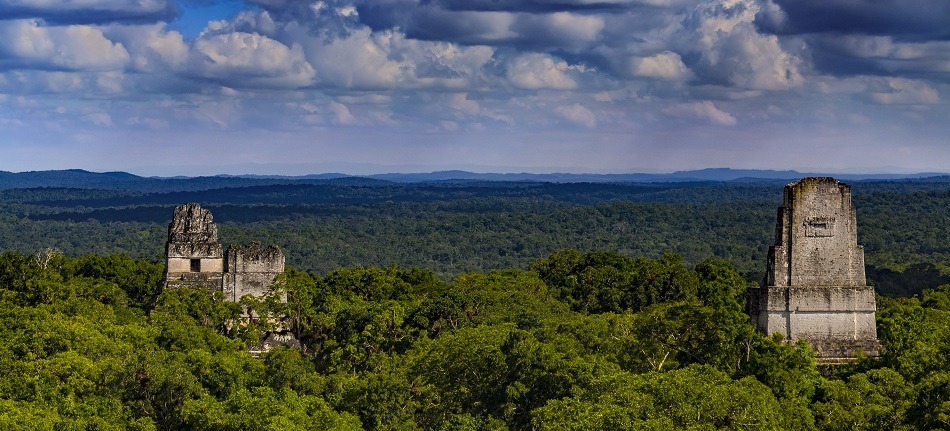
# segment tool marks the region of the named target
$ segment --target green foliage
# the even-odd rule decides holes
[[[896,372],[887,368],[881,368],[848,377],[846,381],[839,380],[825,381],[819,386],[813,406],[817,424],[821,429],[832,430],[883,430],[910,429],[905,423],[905,414],[911,403],[912,388],[908,386],[902,376]]]
[[[300,395],[289,389],[277,390],[266,387],[256,387],[250,390],[242,389],[222,400],[209,395],[187,401],[183,407],[184,424],[195,431],[212,430],[235,431],[256,430],[347,431],[361,430],[360,422],[352,415],[336,412],[319,397]]]
[[[112,255],[86,255],[70,260],[72,267],[67,271],[75,276],[102,279],[114,283],[127,294],[132,306],[148,310],[158,294],[164,268],[161,263],[133,259],[127,254]]]
[[[571,397],[550,401],[536,412],[534,426],[541,430],[639,430],[662,429],[780,429],[785,413],[768,388],[761,383],[749,377],[737,380],[730,379],[729,375],[709,367],[695,365],[664,373],[633,374],[629,373],[618,373],[598,379],[587,389]]]
[[[447,282],[424,269],[397,267],[340,268],[323,276],[292,270],[280,276],[272,295],[229,303],[211,291],[171,289],[150,298],[161,265],[120,255],[69,257],[54,251],[29,257],[10,252],[0,255],[0,398],[0,429],[260,430],[630,430],[677,429],[899,430],[949,428],[950,412],[950,284],[923,291],[918,298],[879,298],[879,332],[883,355],[838,368],[832,376],[822,377],[807,343],[791,345],[756,332],[743,312],[745,280],[727,261],[705,260],[691,267],[677,255],[633,259],[614,252],[584,252],[565,248],[531,265],[532,271],[506,270],[464,273]],[[276,348],[253,358],[246,349],[264,331],[280,325],[296,333],[303,349]],[[248,309],[271,318],[248,323],[240,317]]]
[[[538,260],[532,267],[548,285],[554,286],[559,292],[560,299],[568,301],[576,311],[596,313],[630,310],[637,311],[656,303],[696,298],[699,282],[695,272],[686,270],[681,256],[666,253],[659,261],[647,258],[630,259],[613,252],[599,252],[582,253],[572,250],[562,250],[545,259]]]
[[[730,261],[748,281],[758,282],[764,274],[767,247],[773,241],[775,209],[781,202],[782,182],[754,183],[553,184],[520,182],[405,184],[355,180],[311,183],[269,180],[273,184],[253,186],[253,180],[208,178],[178,193],[65,189],[0,190],[0,246],[28,254],[51,247],[70,255],[126,253],[140,259],[162,255],[167,223],[175,205],[195,200],[213,211],[224,243],[260,242],[281,244],[291,266],[323,274],[344,266],[422,266],[449,280],[462,273],[526,267],[533,261],[560,249],[613,250],[624,256],[659,258],[665,253],[677,253],[692,265],[713,257]],[[907,296],[948,282],[950,232],[944,210],[950,206],[950,182],[936,180],[852,182],[859,225],[860,243],[865,246],[868,275],[882,293]],[[130,301],[143,302],[149,285],[136,284],[137,292],[129,291]],[[233,183],[242,187],[203,189]]]
[[[899,372],[908,379],[919,380],[929,374],[950,369],[950,311],[940,308],[946,294],[942,291],[925,291],[924,297],[927,304],[937,305],[937,309],[922,305],[918,298],[906,298],[883,300],[879,303],[878,322],[879,339],[885,348],[881,359],[884,364]]]

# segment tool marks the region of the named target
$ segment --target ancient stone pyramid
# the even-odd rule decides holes
[[[787,185],[784,190],[784,203],[778,210],[774,245],[769,248],[767,274],[762,287],[749,291],[749,309],[753,322],[762,331],[769,334],[779,333],[788,341],[803,339],[811,345],[821,362],[838,362],[851,360],[860,350],[870,356],[876,356],[879,350],[875,320],[876,302],[873,288],[866,285],[863,248],[857,244],[857,227],[850,186],[831,178],[808,177]]]

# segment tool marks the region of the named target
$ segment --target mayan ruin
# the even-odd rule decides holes
[[[263,296],[267,293],[276,276],[284,272],[285,257],[277,245],[264,246],[256,242],[245,246],[231,245],[224,253],[218,239],[218,233],[210,211],[195,203],[188,203],[175,208],[172,222],[168,226],[168,240],[166,244],[166,269],[163,284],[163,288],[200,288],[222,292],[228,301],[237,302],[245,295]]]
[[[784,186],[784,204],[778,208],[774,245],[769,248],[767,273],[762,287],[749,290],[749,310],[753,323],[766,334],[780,333],[786,341],[805,340],[810,344],[820,362],[831,363],[849,361],[859,352],[875,357],[879,350],[875,320],[876,305],[874,289],[866,284],[863,246],[857,245],[857,226],[850,186],[829,177],[808,177]]]

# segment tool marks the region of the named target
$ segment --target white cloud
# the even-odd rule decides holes
[[[744,24],[736,27],[735,31],[719,39],[713,47],[718,58],[710,63],[710,67],[718,73],[726,74],[731,84],[743,88],[757,90],[783,90],[802,85],[803,79],[798,69],[801,59],[784,51],[779,44],[776,36],[764,36],[757,33],[751,24]],[[708,57],[711,61],[713,56]]]
[[[481,157],[488,145],[512,160],[539,153],[529,142],[579,141],[563,157],[575,161],[592,156],[589,147],[623,149],[598,152],[606,163],[653,163],[627,157],[635,144],[642,154],[667,152],[677,162],[699,135],[717,151],[750,154],[748,142],[807,140],[819,136],[854,136],[854,141],[912,141],[938,147],[948,134],[941,95],[950,89],[943,78],[950,69],[950,42],[874,33],[770,34],[763,26],[788,28],[781,20],[800,19],[767,0],[568,0],[553,3],[534,0],[254,0],[238,16],[209,23],[197,38],[185,37],[162,20],[107,13],[96,19],[95,10],[146,9],[169,1],[133,0],[17,1],[79,11],[76,21],[44,14],[36,19],[12,19],[2,11],[15,0],[0,2],[0,58],[0,116],[62,142],[76,142],[76,133],[99,136],[104,149],[119,134],[144,143],[142,132],[154,140],[179,141],[185,134],[222,142],[261,140],[274,133],[272,151],[261,158],[303,154],[374,159],[373,145],[354,150],[356,142],[376,142],[383,129],[394,142],[390,147],[411,158],[402,146],[439,150],[445,141],[436,133],[452,131],[455,153]],[[320,129],[320,151],[314,150],[314,129]]]
[[[558,116],[572,123],[589,128],[595,128],[597,124],[597,116],[592,111],[578,103],[571,105],[555,107],[554,111]]]
[[[88,70],[92,71],[121,69],[129,62],[129,54],[121,44],[112,42],[105,37],[100,29],[92,26],[78,25],[52,27],[42,24],[38,19],[0,21],[0,65],[5,63],[14,67],[33,69],[51,69]]]
[[[557,61],[546,55],[535,53],[529,53],[510,59],[507,65],[506,74],[509,81],[517,87],[525,89],[546,89],[567,90],[576,88],[577,84],[567,72],[572,68],[563,61]]]
[[[232,87],[252,87],[295,88],[308,86],[314,82],[315,72],[312,66],[305,59],[301,47],[296,44],[290,47],[260,34],[235,32],[199,38],[195,41],[192,62],[192,72],[200,76],[213,78]]]
[[[663,109],[663,112],[671,116],[683,119],[694,120],[703,120],[715,125],[732,126],[737,124],[737,120],[733,115],[719,109],[710,100],[701,102],[677,104]]]
[[[330,102],[329,107],[333,116],[332,121],[334,124],[345,125],[353,125],[357,123],[357,120],[346,106],[340,103],[334,102]]]
[[[460,47],[451,43],[420,41],[406,38],[403,33],[392,30],[373,32],[366,28],[354,29],[345,37],[330,38],[325,35],[311,33],[307,28],[290,26],[279,33],[281,37],[299,42],[314,68],[318,84],[347,89],[417,88],[427,87],[459,88],[471,85],[482,72],[483,67],[492,57],[493,49],[486,47]]]
[[[649,57],[632,59],[631,64],[632,74],[636,76],[668,80],[682,80],[687,79],[692,75],[678,54],[671,52],[663,52]]]
[[[784,50],[776,36],[759,34],[753,22],[759,9],[758,3],[752,0],[724,0],[719,2],[704,2],[694,10],[692,15],[687,21],[693,30],[682,43],[685,49],[697,51],[700,56],[697,66],[707,78],[719,83],[752,90],[784,90],[801,85],[804,81],[799,69],[802,59]]]
[[[103,28],[103,34],[111,40],[122,44],[130,54],[132,67],[138,71],[160,73],[166,71],[180,70],[185,64],[188,58],[190,47],[179,32],[167,30],[165,23],[147,25],[111,25]]]

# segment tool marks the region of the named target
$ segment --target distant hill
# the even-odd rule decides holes
[[[111,172],[97,173],[76,169],[69,170],[33,171],[14,173],[0,170],[0,188],[61,187],[92,188],[109,185],[133,183],[144,179],[135,175],[123,172]]]
[[[143,177],[124,172],[92,172],[78,169],[22,172],[18,173],[0,171],[0,189],[38,188],[44,187],[165,192],[206,190],[220,188],[291,184],[332,184],[370,186],[394,183],[487,182],[610,183],[631,183],[696,182],[712,181],[717,182],[760,183],[790,181],[807,176],[831,176],[848,181],[878,180],[925,179],[929,181],[950,181],[950,174],[943,173],[893,174],[838,174],[806,173],[790,170],[743,170],[724,168],[710,168],[701,170],[681,171],[665,174],[633,173],[629,174],[515,173],[476,173],[464,171],[439,171],[427,173],[394,173],[357,176],[335,173],[315,174],[303,176],[255,175],[226,175],[199,177]]]
[[[0,189],[47,188],[63,188],[117,190],[148,192],[173,192],[196,191],[226,188],[294,184],[315,184],[338,183],[342,185],[360,185],[369,186],[389,183],[386,181],[369,178],[351,177],[341,174],[323,174],[298,177],[264,176],[234,176],[228,175],[201,177],[143,177],[124,172],[112,172],[98,173],[78,170],[67,170],[34,171],[17,173],[0,171]]]
[[[464,171],[440,171],[429,173],[397,173],[372,175],[368,177],[397,182],[473,181],[522,181],[563,183],[586,182],[669,182],[724,181],[757,183],[765,181],[769,182],[778,180],[790,181],[809,176],[832,176],[839,179],[855,181],[866,180],[886,180],[926,178],[949,175],[942,173],[893,174],[848,174],[804,173],[792,170],[741,170],[726,168],[709,168],[699,170],[681,171],[665,174],[647,174],[643,173],[621,174],[582,174],[560,173],[541,174],[525,173],[475,173]]]

